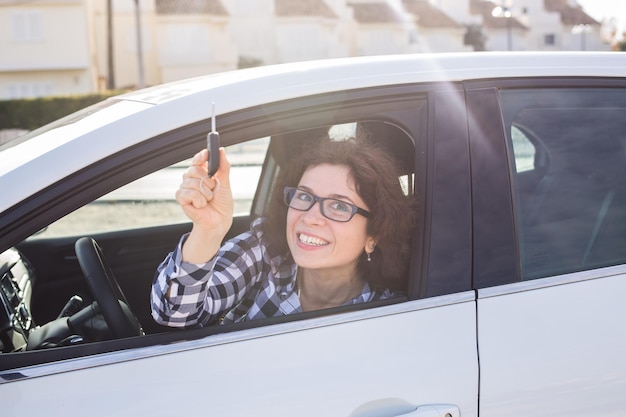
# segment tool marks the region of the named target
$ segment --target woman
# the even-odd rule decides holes
[[[177,247],[158,268],[151,293],[152,315],[158,323],[174,327],[203,326],[217,321],[232,322],[276,316],[390,298],[398,295],[406,276],[414,211],[399,182],[394,161],[384,152],[365,140],[353,139],[336,142],[324,138],[293,161],[277,182],[268,216],[254,221],[251,230],[220,245],[232,224],[233,202],[229,180],[230,167],[224,149],[220,149],[220,167],[214,178],[208,178],[206,167],[208,152],[204,150],[195,155],[176,195],[177,200],[193,223],[192,231],[181,238]]]

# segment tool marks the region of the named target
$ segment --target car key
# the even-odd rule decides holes
[[[211,132],[207,136],[207,147],[209,151],[208,170],[208,176],[213,177],[219,168],[220,154],[219,150],[220,146],[219,138],[219,134],[216,130],[215,113],[215,103],[212,103],[212,118],[211,122],[212,128]]]

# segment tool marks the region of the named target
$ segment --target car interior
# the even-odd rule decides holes
[[[156,267],[174,247],[182,234],[190,230],[190,223],[185,222],[135,229],[118,230],[84,236],[71,236],[47,238],[33,236],[0,255],[0,275],[2,308],[0,312],[0,370],[111,351],[198,338],[212,334],[390,304],[404,301],[407,297],[362,305],[342,307],[255,322],[183,330],[167,328],[156,324],[150,315],[149,294]],[[262,215],[269,198],[269,192],[279,169],[293,157],[311,137],[328,134],[332,126],[327,125],[319,128],[292,131],[272,135],[249,214],[237,216],[226,239],[245,231],[255,217]],[[408,196],[413,194],[415,167],[415,143],[401,126],[382,120],[360,120],[349,124],[353,131],[367,136],[368,140],[377,141],[397,159],[401,181]]]

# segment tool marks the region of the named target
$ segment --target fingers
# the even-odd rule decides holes
[[[229,175],[230,171],[230,164],[227,158],[225,148],[221,147],[220,150],[220,167],[216,174],[216,176],[220,173],[221,173],[226,177]]]
[[[192,159],[191,164],[193,166],[200,166],[207,163],[209,153],[207,149],[202,149],[202,150],[196,153]]]
[[[200,178],[190,177],[184,178],[184,179],[176,193],[176,200],[182,205],[192,205],[196,208],[203,208],[211,201],[212,201],[220,186],[219,178],[212,178],[204,177]]]
[[[177,201],[180,205],[184,207],[188,206],[192,206],[197,209],[200,209],[206,206],[208,203],[207,197],[197,190],[197,185],[195,188],[185,185],[186,181],[184,181],[180,188],[177,190],[175,196]],[[198,181],[196,179],[196,184]]]
[[[228,177],[230,169],[230,165],[226,157],[226,153],[224,148],[220,148],[220,168],[212,178],[208,178],[207,167],[207,162],[209,154],[208,150],[204,149],[197,153],[192,159],[191,164],[183,176],[183,180],[175,196],[177,201],[183,206],[191,205],[197,209],[205,207],[213,199],[220,189],[224,180],[225,184],[228,188]],[[219,178],[222,177],[223,181]]]
[[[219,190],[220,186],[220,182],[218,177],[215,176],[210,178],[209,177],[201,178],[199,184],[199,188],[201,193],[210,201]],[[205,184],[212,182],[214,186],[206,185]],[[207,191],[206,187],[209,187]]]
[[[207,176],[207,168],[208,152],[205,148],[203,150],[195,154],[193,158],[189,167],[183,176],[183,178],[201,178]]]
[[[196,177],[198,178],[208,176],[207,163],[209,156],[209,152],[206,148],[195,154],[191,162],[191,165],[186,175],[192,177]],[[220,165],[218,170],[215,175],[224,177],[229,175],[230,169],[230,164],[227,158],[225,148],[221,147],[220,150]]]

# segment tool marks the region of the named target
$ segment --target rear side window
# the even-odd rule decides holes
[[[626,89],[585,88],[581,89],[556,89],[508,90],[501,93],[514,186],[515,214],[522,279],[527,280],[626,263]]]

